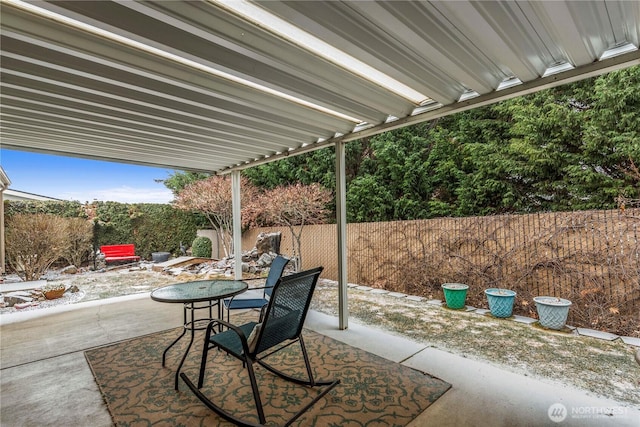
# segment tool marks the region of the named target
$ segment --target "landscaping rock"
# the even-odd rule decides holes
[[[257,236],[256,245],[258,257],[266,253],[273,253],[278,254],[280,253],[281,233],[279,232],[274,232],[272,233],[261,233]]]
[[[592,337],[611,341],[619,338],[619,336],[611,333],[591,329],[583,328],[577,328],[578,332],[580,335]]]
[[[632,345],[638,347],[640,347],[640,338],[625,336],[620,336],[621,340],[626,344]]]
[[[513,320],[519,323],[530,324],[537,322],[537,320],[529,317],[524,316],[514,315],[513,318]]]
[[[63,274],[76,274],[78,273],[78,269],[76,266],[72,265],[66,267],[60,272]]]
[[[14,308],[19,310],[27,308],[32,306],[33,305],[38,305],[32,302],[22,302],[24,303],[20,303],[13,305]]]
[[[27,303],[31,304],[30,303],[35,299],[29,295],[31,294],[27,292],[14,292],[10,293],[4,295],[4,302],[7,307],[11,307],[20,308],[19,305]]]
[[[245,262],[249,262],[257,258],[257,250],[254,248],[252,251],[246,252],[242,254],[242,261]]]
[[[277,253],[271,252],[267,253],[263,253],[256,262],[256,266],[263,267],[270,266],[275,258],[277,257]]]
[[[397,292],[390,292],[388,295],[392,297],[399,298],[405,298],[407,295],[403,293]],[[438,302],[440,302],[439,300]]]
[[[99,252],[96,255],[95,262],[96,266],[96,270],[100,270],[106,268],[106,261],[105,256],[103,253]]]

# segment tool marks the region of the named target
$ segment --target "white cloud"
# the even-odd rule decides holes
[[[173,199],[173,194],[169,189],[163,188],[136,188],[125,186],[112,188],[91,190],[80,192],[64,192],[55,197],[65,200],[74,200],[82,202],[80,203],[89,202],[94,200],[103,201],[110,201],[124,203],[170,203]]]

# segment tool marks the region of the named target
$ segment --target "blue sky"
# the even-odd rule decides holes
[[[42,154],[10,150],[0,148],[0,164],[11,181],[10,189],[66,200],[75,200],[82,203],[95,200],[128,203],[169,203],[172,199],[172,193],[161,183],[156,183],[154,179],[167,179],[174,171],[170,169],[157,168]]]

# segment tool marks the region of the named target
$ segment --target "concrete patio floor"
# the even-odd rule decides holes
[[[111,419],[82,352],[87,349],[179,326],[182,318],[182,307],[177,304],[163,304],[152,301],[146,293],[131,296],[31,311],[0,316],[0,426],[111,426]],[[632,407],[551,381],[544,381],[513,373],[490,364],[458,356],[430,347],[428,343],[419,343],[350,321],[349,330],[337,330],[337,319],[317,312],[310,312],[306,325],[310,329],[391,360],[428,373],[452,384],[452,388],[411,423],[410,427],[423,426],[640,426],[640,403]],[[566,410],[564,420],[549,417],[550,408]]]

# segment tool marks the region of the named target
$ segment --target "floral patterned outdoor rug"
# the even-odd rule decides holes
[[[303,334],[316,379],[340,379],[341,383],[294,422],[294,426],[403,426],[407,424],[441,396],[450,388],[450,384],[428,375],[311,331],[306,330]],[[180,392],[174,390],[175,369],[188,343],[188,334],[168,352],[166,367],[161,366],[162,351],[181,332],[178,328],[86,351],[85,355],[113,419],[114,424],[120,426],[154,425],[207,426],[223,426],[232,425],[211,411],[198,400],[180,379]],[[209,355],[206,378],[202,390],[208,397],[239,416],[257,422],[250,384],[240,361],[219,351],[212,351]],[[318,390],[290,383],[255,365],[259,385],[268,425],[281,425],[315,396]],[[269,358],[271,363],[290,372],[304,372],[298,344],[295,344]],[[197,382],[203,335],[198,333],[182,370],[193,382]]]

